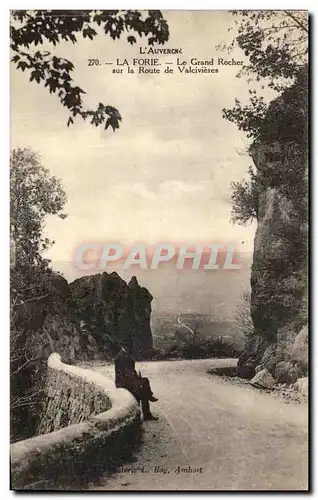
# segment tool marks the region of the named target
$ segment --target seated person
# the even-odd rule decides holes
[[[154,396],[150,386],[149,379],[141,376],[141,373],[138,374],[135,368],[135,360],[129,352],[128,348],[121,347],[119,352],[115,359],[115,384],[117,388],[124,388],[133,394],[139,404],[141,402],[143,417],[144,420],[156,420],[159,418],[152,415],[150,408],[149,401],[154,402],[159,401]]]

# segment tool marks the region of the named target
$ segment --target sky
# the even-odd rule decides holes
[[[222,118],[222,108],[232,107],[235,96],[245,103],[248,98],[248,87],[245,80],[236,78],[239,66],[219,67],[219,74],[169,74],[151,75],[111,74],[111,66],[88,67],[88,58],[98,58],[102,61],[139,57],[139,46],[146,47],[145,40],[138,40],[136,45],[130,46],[125,39],[113,41],[103,34],[92,41],[85,39],[74,45],[64,42],[53,48],[54,54],[71,60],[75,64],[74,81],[86,91],[85,104],[96,107],[100,101],[118,108],[123,118],[120,128],[115,133],[96,128],[79,119],[71,128],[66,127],[68,113],[59,103],[58,98],[36,83],[29,83],[27,74],[11,69],[11,148],[30,147],[40,154],[44,165],[54,175],[60,178],[68,197],[66,210],[68,217],[65,221],[53,216],[47,220],[45,232],[56,243],[48,252],[54,267],[58,262],[71,260],[78,245],[83,242],[107,241],[129,245],[141,241],[150,245],[164,241],[236,243],[240,249],[249,252],[253,250],[255,222],[245,228],[231,223],[230,183],[244,178],[252,161],[246,153],[248,143],[244,134],[233,124]],[[234,23],[232,17],[228,12],[198,11],[165,11],[164,15],[170,27],[170,39],[165,48],[182,48],[184,60],[219,58],[245,60],[241,52],[230,54],[215,49],[217,45],[229,42],[233,36],[227,28]],[[160,62],[175,61],[177,56],[160,55]]]

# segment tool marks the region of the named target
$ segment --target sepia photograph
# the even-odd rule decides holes
[[[54,10],[10,10],[10,489],[16,491],[157,492],[286,492],[310,491],[308,421],[309,364],[308,345],[308,87],[309,13],[304,10]]]

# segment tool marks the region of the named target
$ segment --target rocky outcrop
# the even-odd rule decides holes
[[[119,345],[126,346],[132,350],[135,357],[140,358],[147,357],[152,348],[152,337],[150,323],[152,297],[146,288],[141,287],[134,276],[128,285],[116,272],[110,274],[105,273],[79,278],[69,285],[74,308],[78,317],[86,324],[84,330],[92,333],[101,351],[106,355],[117,352]]]
[[[254,336],[250,338],[238,362],[238,376],[249,378],[253,376],[257,367],[266,368],[273,376],[279,363],[285,362],[290,364],[278,367],[279,378],[293,380],[302,363],[302,370],[306,370],[308,354],[305,347],[292,349],[294,344],[304,346],[304,335],[299,337],[301,329],[307,322],[307,220],[308,216],[307,211],[307,154],[307,74],[305,68],[295,84],[270,105],[259,140],[249,149],[257,171],[256,177],[258,197],[256,210],[258,226],[255,236],[253,262],[251,276],[251,314],[255,330]],[[303,359],[294,358],[296,350]]]
[[[46,376],[46,363],[50,353],[58,351],[64,362],[71,364],[76,361],[113,358],[118,352],[118,345],[130,346],[136,359],[143,359],[150,357],[152,348],[152,337],[150,325],[152,295],[134,279],[128,284],[115,273],[86,276],[70,284],[60,275],[45,267],[39,279],[31,286],[27,287],[28,294],[24,297],[21,293],[15,297],[14,321],[12,323],[10,340],[11,354],[11,441],[24,439],[36,434],[41,416],[43,386]],[[16,276],[14,282],[20,284]]]
[[[137,359],[150,352],[153,346],[150,322],[151,318],[151,302],[153,298],[146,288],[140,287],[136,278],[133,276],[128,285],[133,297],[133,314],[136,327],[133,343],[133,351]]]
[[[240,356],[238,360],[237,371],[238,376],[245,379],[249,379],[253,377],[256,372],[256,368],[260,363],[262,356],[265,351],[268,344],[267,343],[266,339],[259,335],[253,335],[247,342],[244,350]],[[264,368],[262,364],[260,369]]]
[[[304,326],[301,330],[296,337],[291,349],[290,360],[297,363],[298,368],[301,373],[301,375],[305,375],[308,371],[308,326]]]
[[[275,378],[277,383],[284,384],[291,384],[295,383],[300,375],[296,365],[293,362],[289,361],[282,361],[278,362],[275,368]]]
[[[51,353],[57,350],[62,353],[63,360],[70,363],[76,359],[81,360],[90,360],[99,359],[101,355],[96,341],[92,335],[81,327],[81,323],[74,318],[70,318],[68,314],[58,315],[49,313],[45,319],[42,328],[42,340],[44,340],[43,349],[43,358],[47,360]]]
[[[151,306],[152,297],[148,290],[139,286],[137,279],[133,277],[128,285],[116,272],[111,274],[105,273],[80,278],[70,284],[62,276],[51,272],[41,300],[27,303],[26,307],[21,311],[18,327],[32,329],[32,352],[38,351],[38,358],[46,362],[50,354],[55,351],[60,352],[64,361],[69,363],[75,360],[86,360],[113,356],[118,350],[118,345],[125,345],[132,349],[137,358],[145,357],[152,350],[152,335],[150,326]]]

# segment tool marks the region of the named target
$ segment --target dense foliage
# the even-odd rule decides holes
[[[247,78],[250,96],[248,104],[243,104],[236,98],[233,109],[223,109],[223,117],[236,124],[239,129],[244,131],[254,146],[258,143],[297,143],[301,148],[306,149],[308,136],[307,128],[308,56],[308,20],[306,12],[296,11],[266,11],[234,11],[236,36],[228,48],[230,51],[237,47],[243,50],[249,62],[242,67],[237,76]],[[268,165],[273,165],[272,171],[260,172],[250,167],[247,177],[243,181],[232,183],[232,221],[245,225],[258,216],[258,193],[269,187],[278,186],[290,194],[296,185],[298,191],[303,172],[290,166],[288,171],[282,172],[275,167],[282,164],[282,155],[278,153],[277,157],[269,158]],[[278,98],[267,104],[261,91],[267,86],[277,91]],[[253,81],[262,85],[260,91],[253,88]],[[251,149],[249,153],[253,156]]]
[[[244,225],[256,218],[258,214],[258,200],[259,188],[257,180],[257,175],[254,168],[250,166],[248,176],[241,182],[231,182],[232,192],[231,198],[232,204],[232,222]]]
[[[17,266],[40,264],[42,260],[42,252],[48,249],[52,242],[42,234],[47,215],[56,215],[63,219],[67,216],[62,212],[66,201],[66,195],[62,188],[60,180],[53,176],[49,172],[41,163],[40,157],[33,151],[29,149],[18,149],[11,152],[10,167],[10,213],[11,235],[15,243],[16,259]]]
[[[241,293],[241,301],[237,308],[236,315],[236,326],[238,331],[243,337],[247,341],[250,337],[254,335],[255,331],[250,312],[251,306],[251,295],[250,290],[244,289]]]
[[[42,166],[39,156],[29,149],[19,149],[12,152],[10,162],[10,191],[11,238],[14,254],[11,267],[10,328],[10,372],[11,414],[11,435],[14,440],[28,437],[34,433],[37,425],[38,410],[41,399],[43,368],[41,360],[41,352],[43,345],[36,333],[47,304],[45,300],[57,293],[53,282],[56,275],[49,267],[49,262],[40,255],[53,243],[42,234],[47,216],[56,215],[65,218],[63,208],[66,201],[66,196],[59,180],[53,176]]]
[[[264,10],[260,11],[233,11],[235,17],[234,28],[236,35],[228,48],[230,51],[237,47],[243,51],[248,60],[247,64],[243,65],[238,75],[239,79],[245,75],[250,86],[253,82],[260,82],[263,88],[267,86],[279,92],[291,86],[308,62],[308,14],[304,11],[281,11]],[[253,140],[258,140],[264,129],[264,120],[267,110],[267,106],[262,95],[254,89],[250,88],[250,99],[247,105],[243,104],[236,98],[235,105],[232,109],[223,109],[223,117],[234,123]],[[276,131],[279,133],[279,126]]]

